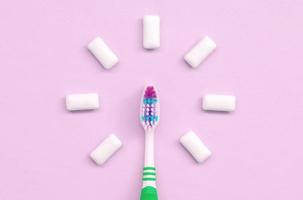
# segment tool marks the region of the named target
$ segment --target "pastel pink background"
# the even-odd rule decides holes
[[[143,132],[138,120],[140,98],[143,87],[148,83],[154,83],[160,92],[161,104],[161,120],[156,133],[156,156],[158,176],[159,200],[192,200],[270,200],[303,200],[303,149],[302,145],[303,135],[303,2],[299,0],[238,0],[222,1],[188,0],[184,1],[170,0],[128,1],[106,0],[29,0],[25,1],[2,0],[0,8],[0,75],[0,118],[0,200],[122,200],[139,199],[143,158]],[[193,70],[181,58],[204,34],[212,37],[219,47],[200,68]],[[214,154],[204,165],[197,165],[178,142],[179,137],[190,129],[194,130]],[[96,36],[101,36],[118,55],[120,59],[119,65],[109,71],[104,70],[86,49],[86,44]],[[101,97],[101,110],[90,112],[70,113],[65,110],[64,98],[67,93],[98,92]],[[89,158],[89,154],[103,138],[112,132],[120,137],[124,144],[123,148],[102,167],[96,166]],[[147,51],[142,48],[142,15],[155,13],[161,15],[161,49],[154,51]],[[230,114],[206,113],[201,110],[201,97],[207,93],[232,94],[237,96],[238,102],[236,111]]]

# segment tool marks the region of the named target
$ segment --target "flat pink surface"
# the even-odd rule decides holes
[[[299,0],[244,0],[218,1],[190,0],[184,1],[168,0],[132,1],[102,0],[42,0],[29,0],[25,1],[7,0],[0,3],[0,75],[0,118],[0,200],[134,200],[139,198],[143,157],[143,131],[138,121],[140,97],[143,87],[148,83],[154,83],[159,89],[161,101],[161,119],[156,134],[156,161],[158,172],[159,200],[287,200],[303,200],[303,194],[303,54],[303,2]],[[214,154],[204,165],[198,165],[181,146],[178,141],[179,137],[190,129],[194,130]],[[204,35],[212,37],[219,47],[200,68],[193,70],[181,58]],[[70,113],[65,110],[64,98],[67,93],[98,92],[101,98],[101,107],[99,111]],[[104,70],[87,50],[86,44],[96,36],[101,36],[120,58],[120,63],[110,71]],[[155,13],[161,15],[161,48],[155,51],[147,51],[142,48],[142,15]],[[201,107],[201,98],[205,93],[233,94],[237,96],[238,102],[236,111],[230,114],[202,112]],[[96,166],[89,158],[89,154],[103,138],[114,132],[123,142],[123,148],[102,167]]]

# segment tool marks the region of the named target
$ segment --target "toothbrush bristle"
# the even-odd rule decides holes
[[[145,129],[149,128],[153,128],[158,124],[159,118],[159,101],[158,96],[156,90],[154,86],[147,86],[144,91],[142,100],[141,105],[141,109],[140,120],[142,124]]]

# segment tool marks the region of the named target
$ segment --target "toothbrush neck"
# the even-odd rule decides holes
[[[148,128],[150,129],[145,130],[145,161],[144,166],[154,166],[154,129],[152,128]]]

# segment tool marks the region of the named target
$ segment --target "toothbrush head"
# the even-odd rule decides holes
[[[155,128],[157,125],[159,121],[160,109],[159,102],[159,98],[155,87],[151,85],[149,86],[147,86],[144,90],[141,102],[141,106],[140,119],[141,123],[145,130],[151,128]]]

